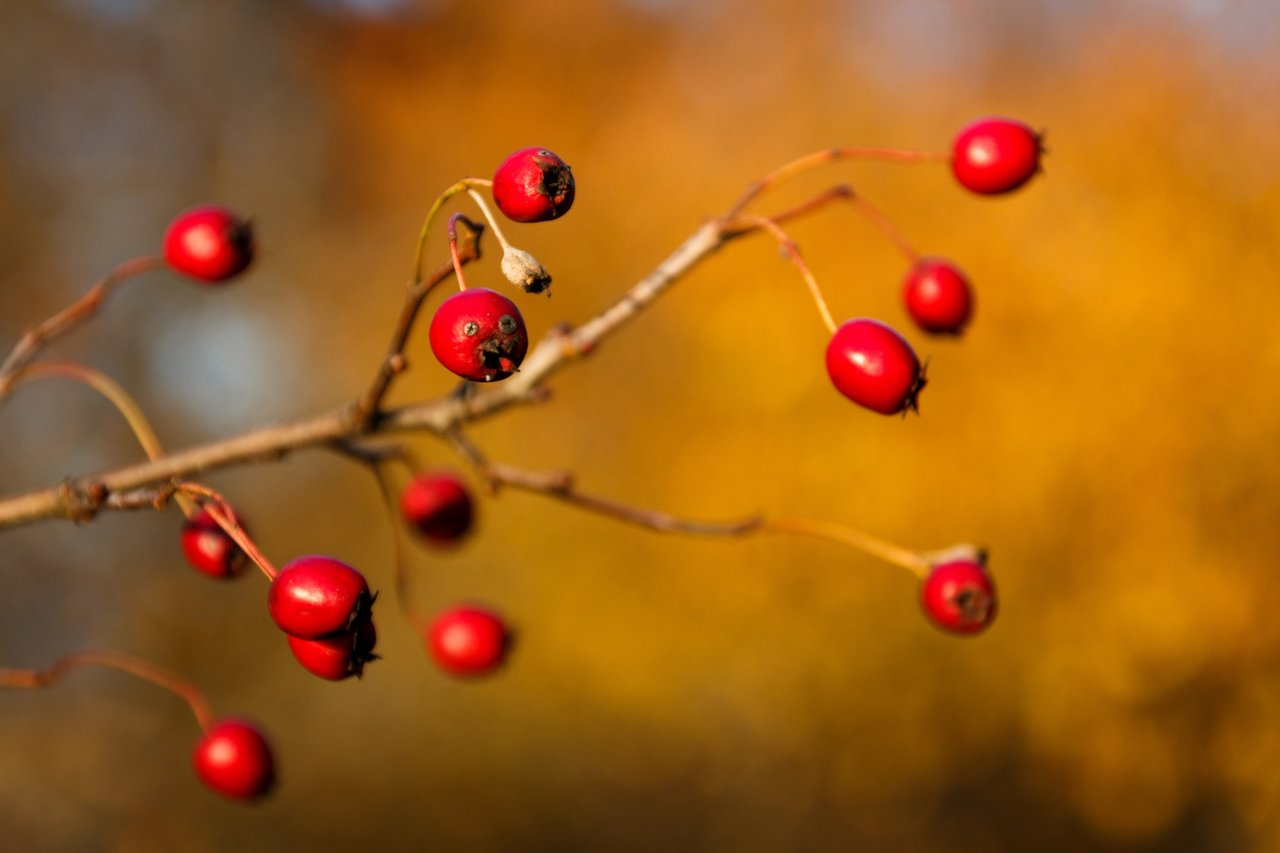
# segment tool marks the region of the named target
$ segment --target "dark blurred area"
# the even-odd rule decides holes
[[[244,279],[216,290],[158,271],[119,290],[101,315],[45,353],[91,364],[127,386],[172,449],[318,413],[352,399],[371,377],[398,311],[423,216],[438,193],[463,175],[486,177],[510,150],[546,145],[574,166],[576,207],[553,225],[508,226],[508,236],[552,269],[554,297],[521,299],[532,334],[594,315],[772,166],[829,145],[941,149],[974,116],[1009,114],[1047,131],[1046,174],[1008,199],[966,195],[941,165],[841,164],[788,183],[762,209],[779,209],[835,183],[852,182],[922,250],[955,259],[976,283],[976,320],[960,342],[907,335],[931,364],[920,418],[882,418],[856,409],[832,391],[821,365],[826,336],[795,272],[764,237],[736,243],[699,268],[637,322],[553,382],[555,400],[478,424],[471,436],[492,458],[537,470],[573,470],[584,490],[690,517],[731,518],[754,512],[835,520],[917,548],[974,540],[990,548],[1002,614],[982,637],[943,636],[921,618],[911,576],[825,542],[775,537],[723,540],[664,537],[515,491],[481,500],[477,537],[456,551],[408,550],[409,586],[396,596],[394,525],[367,470],[323,450],[210,474],[274,560],[325,552],[358,565],[379,588],[379,660],[360,682],[324,683],[299,669],[266,614],[260,576],[215,584],[182,564],[178,511],[106,514],[85,525],[50,521],[0,532],[0,666],[42,667],[75,648],[119,648],[175,669],[205,687],[218,713],[254,716],[271,732],[280,765],[280,790],[257,808],[229,804],[200,788],[188,765],[197,726],[181,701],[116,672],[78,672],[51,690],[0,692],[0,849],[29,851],[490,850],[1242,851],[1280,848],[1280,592],[1274,579],[1280,485],[1277,311],[1280,307],[1280,13],[1267,0],[1152,2],[633,0],[461,4],[439,0],[6,0],[0,47],[0,352],[123,259],[154,253],[177,211],[215,201],[252,215],[263,252]],[[0,405],[0,491],[6,495],[139,460],[139,448],[116,411],[83,387],[53,381],[23,387]],[[909,330],[899,297],[903,258],[851,210],[836,207],[790,227],[838,317],[872,315]],[[499,678],[460,684],[432,668],[414,622],[460,599],[489,601],[518,625],[519,648]],[[416,335],[394,404],[444,394],[454,386]],[[446,444],[413,438],[427,463],[462,467]],[[500,282],[493,252],[468,275],[482,287]],[[440,228],[429,257],[448,258]]]

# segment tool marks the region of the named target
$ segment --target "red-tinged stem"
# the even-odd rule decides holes
[[[96,313],[109,294],[120,284],[143,273],[163,267],[167,263],[162,256],[147,256],[129,260],[118,265],[75,301],[38,325],[26,331],[0,367],[0,398],[6,397],[14,385],[16,373],[33,359],[41,347],[86,321]]]
[[[779,167],[762,178],[752,183],[726,214],[726,218],[734,218],[753,200],[763,192],[776,187],[797,175],[839,160],[855,159],[878,160],[910,164],[928,162],[948,162],[952,156],[948,153],[919,151],[872,147],[849,147],[824,149],[795,159]]]
[[[88,667],[95,667],[115,669],[152,683],[176,695],[188,704],[202,730],[207,732],[216,720],[209,700],[197,686],[174,673],[148,661],[124,653],[112,651],[87,650],[67,655],[45,670],[10,668],[0,668],[0,687],[37,689],[52,686],[72,670]]]
[[[239,524],[234,513],[229,504],[221,494],[207,487],[192,483],[182,483],[177,486],[178,492],[195,496],[210,517],[256,565],[270,581],[276,578],[278,571],[256,545]]]
[[[463,270],[463,264],[459,250],[457,228],[457,221],[462,218],[460,214],[454,214],[448,221],[448,241],[451,261],[459,290],[464,292],[467,288]]]
[[[803,278],[825,326],[830,333],[834,333],[837,327],[823,295],[810,269],[804,260],[796,243],[774,220],[765,217],[745,216],[729,222],[730,228],[743,224],[748,224],[765,231],[775,238],[788,257],[796,266]]]

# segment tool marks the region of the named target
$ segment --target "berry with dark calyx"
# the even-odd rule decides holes
[[[973,306],[972,288],[965,274],[951,262],[937,258],[921,258],[912,267],[903,283],[903,298],[908,312],[918,327],[926,332],[935,334],[958,335],[962,333],[972,314]]]
[[[558,156],[545,148],[529,147],[515,152],[506,158],[495,172],[492,189],[494,200],[500,211],[513,221],[525,223],[548,221],[560,217],[570,209],[575,197],[575,183],[570,167]]]
[[[988,195],[1008,193],[1022,186],[1038,172],[1043,151],[1040,135],[1023,122],[1001,117],[988,117],[973,122],[961,130],[954,140],[951,164],[953,173],[960,184],[976,193]]]
[[[177,217],[169,226],[164,237],[163,252],[166,261],[176,270],[206,284],[217,284],[236,276],[250,264],[254,256],[254,242],[251,225],[226,208],[214,204],[189,210]]]
[[[268,609],[272,619],[286,634],[305,639],[312,639],[350,630],[369,618],[374,598],[363,575],[348,564],[326,556],[310,555],[297,558],[284,566],[273,580],[268,591]]]
[[[504,662],[512,644],[512,634],[503,618],[494,611],[475,605],[458,605],[441,612],[430,626],[427,642],[428,651],[436,663],[449,674],[465,677],[478,677],[494,673]]]
[[[321,678],[338,682],[353,676],[360,678],[366,664],[378,658],[373,652],[377,639],[376,630],[372,620],[364,620],[352,630],[313,639],[305,639],[288,635],[287,640],[290,649],[296,659],[305,669]]]
[[[976,634],[987,628],[994,619],[997,611],[997,599],[993,580],[984,565],[972,560],[956,560],[934,566],[924,581],[921,592],[921,600],[926,615],[935,626],[947,632],[964,635]]]
[[[528,349],[528,336],[524,320],[515,304],[505,296],[489,289],[467,289],[452,295],[439,306],[429,325],[428,338],[433,353],[443,366],[461,377],[475,381],[492,381],[506,378],[519,367]]]
[[[894,414],[917,408],[917,396],[926,383],[919,357],[902,336],[889,326],[876,320],[857,318],[845,322],[834,333],[826,351],[826,365],[829,376],[836,389],[858,405],[883,414]]]
[[[193,568],[213,578],[226,579],[239,575],[248,564],[248,557],[205,509],[201,509],[183,524],[180,539],[181,548],[188,562]],[[236,522],[244,527],[237,517]]]
[[[225,797],[248,801],[258,800],[271,790],[275,780],[274,761],[270,746],[256,724],[244,718],[225,718],[213,724],[198,741],[193,751],[193,763],[196,774],[205,785]]]
[[[474,516],[472,496],[464,483],[454,474],[444,471],[418,473],[412,478],[401,493],[400,506],[402,518],[430,544],[440,546],[454,545],[471,530]]]

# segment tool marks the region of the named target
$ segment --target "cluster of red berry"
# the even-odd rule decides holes
[[[213,578],[230,580],[254,562],[270,580],[266,608],[298,663],[313,675],[333,682],[361,676],[378,642],[372,612],[376,597],[361,571],[331,556],[300,556],[276,571],[255,548],[241,519],[218,495],[190,484],[178,493],[188,516],[181,533],[181,549],[194,569]],[[428,326],[428,346],[441,365],[469,382],[497,382],[518,372],[529,348],[528,329],[515,302],[491,289],[466,287],[451,219],[451,253],[459,291],[439,304]],[[915,409],[925,378],[921,360],[903,336],[881,321],[856,317],[837,327],[818,298],[832,335],[826,350],[826,367],[832,383],[845,397],[874,412],[893,414]],[[576,196],[573,174],[560,156],[535,146],[515,152],[498,167],[491,182],[465,179],[440,198],[466,190],[479,202],[504,249],[502,269],[509,280],[531,294],[545,291],[551,279],[532,257],[508,244],[475,189],[487,186],[498,209],[512,222],[533,223],[557,219],[569,210]],[[986,195],[1012,192],[1036,175],[1042,150],[1040,137],[1024,123],[989,117],[968,125],[955,139],[949,158],[954,177],[964,188]],[[163,259],[174,269],[207,285],[228,281],[251,265],[255,249],[251,224],[226,208],[205,205],[180,215],[165,233]],[[207,718],[193,756],[196,773],[211,789],[231,798],[253,800],[267,794],[275,780],[274,759],[259,725],[240,717]],[[918,555],[902,561],[922,576],[921,601],[925,614],[939,628],[957,634],[977,634],[990,624],[996,613],[996,591],[981,555],[926,560]],[[504,664],[513,644],[513,631],[503,616],[486,606],[463,603],[445,609],[421,629],[424,648],[440,668],[451,675],[471,678],[493,673]],[[453,547],[471,532],[475,505],[465,482],[449,471],[416,471],[399,496],[401,521],[428,547]],[[973,314],[972,287],[960,268],[943,259],[916,256],[901,291],[908,315],[928,334],[960,335]],[[814,526],[792,524],[790,529],[814,532]]]
[[[857,318],[843,323],[833,335],[826,351],[826,365],[831,381],[839,391],[854,402],[878,413],[893,414],[916,408],[918,394],[926,382],[921,361],[906,339],[891,327],[876,320]],[[1004,118],[985,118],[967,125],[954,140],[951,159],[952,171],[959,184],[973,192],[986,195],[1006,194],[1021,187],[1040,170],[1041,137],[1024,123]],[[908,313],[919,328],[929,334],[960,335],[971,318],[974,301],[970,281],[956,265],[944,259],[927,257],[916,260],[903,283],[903,297]]]

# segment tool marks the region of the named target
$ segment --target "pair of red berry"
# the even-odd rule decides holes
[[[496,291],[481,288],[464,290],[448,298],[439,306],[430,323],[428,333],[430,348],[441,364],[457,375],[473,381],[497,381],[508,377],[521,365],[529,344],[525,321],[514,302]],[[558,218],[569,210],[575,197],[575,184],[570,167],[558,156],[545,148],[531,147],[513,153],[497,168],[492,183],[493,198],[500,211],[511,220],[523,223],[545,222]]]
[[[923,367],[917,354],[901,334],[882,322],[859,317],[843,324],[835,331],[826,351],[826,368],[835,388],[857,404],[886,415],[916,409],[917,396],[925,383]],[[959,184],[973,192],[986,195],[1006,194],[1022,186],[1040,170],[1041,137],[1024,123],[1002,118],[984,118],[965,127],[954,140],[951,161],[952,171]],[[937,258],[921,258],[912,268],[903,284],[903,298],[912,320],[925,332],[937,334],[961,334],[971,315],[973,300],[969,281],[955,265]]]
[[[427,651],[438,666],[455,676],[476,677],[491,674],[502,666],[511,648],[513,634],[505,620],[497,611],[478,605],[464,604],[448,608],[435,617],[424,636]],[[457,476],[447,471],[432,471],[417,473],[401,492],[400,509],[403,520],[428,543],[439,548],[456,544],[470,531],[474,516],[473,502],[469,491]]]

